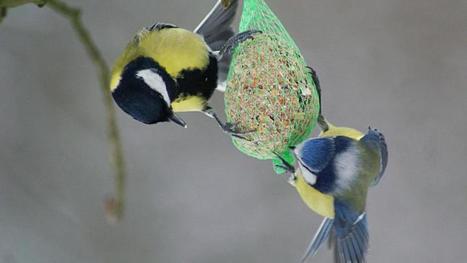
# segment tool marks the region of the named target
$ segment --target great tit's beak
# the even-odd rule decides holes
[[[169,118],[169,120],[180,126],[184,128],[187,128],[187,124],[186,123],[183,119],[176,115],[177,114],[172,113],[172,114]]]

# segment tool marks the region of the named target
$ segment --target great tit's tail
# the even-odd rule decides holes
[[[304,263],[308,257],[313,256],[317,253],[317,251],[324,241],[328,238],[330,233],[333,226],[333,219],[329,218],[325,218],[322,222],[319,228],[313,238],[310,242],[300,262]]]
[[[361,263],[365,262],[365,256],[368,249],[369,238],[366,213],[358,215],[346,207],[343,210],[342,207],[336,207],[336,217],[334,220],[334,247],[335,263]]]

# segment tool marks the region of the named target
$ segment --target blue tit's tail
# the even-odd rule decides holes
[[[388,151],[386,141],[384,135],[376,129],[372,129],[369,127],[368,131],[365,135],[365,136],[361,138],[361,141],[378,152],[379,152],[380,156],[380,169],[379,173],[375,178],[372,183],[372,186],[377,185],[382,177],[385,171],[388,161]]]
[[[328,237],[333,225],[333,219],[329,218],[325,218],[322,222],[321,225],[312,240],[309,244],[304,255],[303,256],[301,260],[301,263],[305,262],[308,257],[310,256],[314,256],[321,245]]]
[[[307,248],[300,262],[304,263],[308,257],[315,255],[322,244],[327,238],[332,242],[331,246],[334,246],[335,263],[361,263],[365,262],[365,256],[368,248],[369,234],[368,236],[366,213],[364,213],[354,221],[354,223],[344,227],[334,224],[334,220],[326,217],[322,222],[320,227]],[[332,236],[330,235],[332,231]]]
[[[335,246],[334,250],[335,254],[335,263],[360,263],[365,262],[365,256],[368,249],[369,238],[366,213],[363,213],[359,215],[344,205],[336,204],[336,217],[334,220],[334,232]]]

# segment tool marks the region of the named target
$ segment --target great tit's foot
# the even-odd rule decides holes
[[[320,82],[316,71],[310,66],[306,66],[306,68],[310,70],[310,73],[315,84],[318,90],[319,95],[321,90],[320,87]]]
[[[312,67],[308,66],[306,66],[310,71],[311,77],[316,87],[316,91],[318,94],[319,107],[318,124],[321,130],[324,132],[328,130],[329,130],[329,126],[325,119],[324,118],[321,109],[322,109],[321,100],[321,86],[319,82],[318,74],[316,72]]]
[[[329,129],[329,126],[325,120],[322,114],[322,108],[321,91],[320,82],[318,76],[316,72],[312,67],[308,66],[306,66],[310,71],[313,81],[315,84],[318,95],[319,105],[320,107],[318,119],[318,125],[319,125],[321,130],[325,132],[326,131]]]
[[[329,125],[325,119],[322,115],[321,112],[318,117],[318,118],[317,122],[320,127],[320,129],[324,132],[328,131],[329,129]]]
[[[221,58],[225,55],[230,55],[235,47],[246,40],[254,38],[254,34],[258,34],[263,32],[259,30],[248,30],[243,32],[242,32],[235,35],[229,39],[227,41],[220,50],[219,53],[219,58]]]
[[[213,109],[208,107],[207,109],[202,112],[207,115],[209,117],[215,119],[221,129],[226,133],[232,136],[243,140],[250,141],[252,141],[245,136],[247,136],[252,133],[256,131],[255,130],[251,131],[244,131],[240,130],[237,124],[226,122],[228,123],[223,123],[217,115],[213,110]]]
[[[232,123],[226,122],[225,124],[219,123],[220,127],[224,130],[223,131],[232,136],[242,140],[251,141],[251,139],[247,138],[247,136],[255,132],[257,130],[244,131],[239,128],[237,123]]]

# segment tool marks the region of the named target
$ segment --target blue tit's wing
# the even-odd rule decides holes
[[[388,159],[388,151],[387,146],[384,135],[376,129],[372,129],[370,127],[367,133],[364,137],[362,137],[361,141],[371,148],[379,152],[380,156],[380,170],[378,175],[374,180],[371,185],[375,185],[378,184],[383,175],[387,165]]]
[[[365,258],[368,248],[369,237],[366,213],[359,213],[351,209],[345,202],[335,201],[335,208],[336,212],[334,222],[334,236],[335,246],[334,250],[335,254],[335,261],[338,263],[360,263],[365,262]]]
[[[234,35],[234,31],[231,25],[235,17],[237,10],[239,2],[238,0],[232,0],[228,7],[224,7],[220,0],[218,0],[214,7],[212,9],[196,28],[194,32],[203,36],[206,42],[212,50],[216,51],[220,50],[226,41]]]
[[[333,219],[329,218],[324,218],[319,228],[311,241],[308,246],[301,260],[302,263],[306,261],[306,259],[310,256],[314,256],[321,245],[329,236],[330,230],[332,229],[333,223]]]
[[[335,156],[335,147],[334,138],[330,137],[325,137],[321,138],[316,138],[307,140],[301,144],[295,149],[295,153],[298,158],[299,162],[309,170],[314,173],[318,173],[328,166]]]

